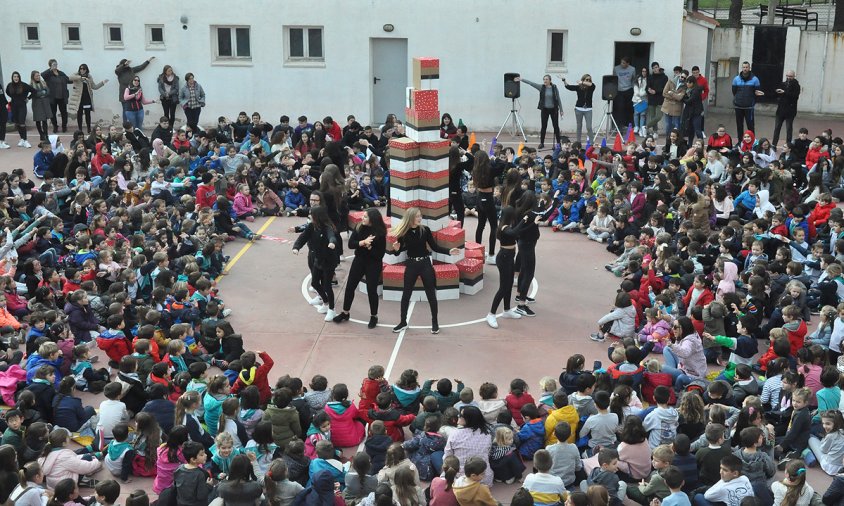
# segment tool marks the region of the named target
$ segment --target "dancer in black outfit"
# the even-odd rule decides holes
[[[396,255],[403,251],[407,251],[407,259],[403,282],[403,291],[401,301],[401,319],[399,324],[394,327],[393,332],[398,333],[407,328],[407,314],[412,293],[417,279],[421,277],[431,311],[432,321],[431,334],[439,334],[438,315],[438,307],[436,293],[436,278],[428,246],[433,251],[443,254],[456,255],[460,252],[458,247],[448,250],[437,245],[430,230],[422,224],[422,218],[420,210],[415,208],[409,208],[399,224],[392,231],[396,238],[390,253]]]
[[[336,315],[334,308],[334,296],[331,281],[338,263],[338,258],[335,252],[340,241],[338,233],[328,215],[326,207],[320,205],[311,208],[311,218],[293,245],[293,253],[297,255],[300,249],[307,243],[309,248],[308,259],[308,265],[311,272],[311,284],[324,302],[317,310],[320,314],[326,314],[324,321],[333,321]]]
[[[334,318],[334,322],[339,323],[350,319],[349,311],[353,302],[356,288],[365,275],[371,315],[368,328],[376,328],[378,320],[379,297],[377,291],[379,283],[386,246],[386,227],[379,211],[373,207],[366,211],[360,224],[351,234],[348,242],[349,248],[356,252],[348,275],[343,304],[343,311]]]
[[[499,305],[503,300],[504,306],[504,312],[501,318],[518,319],[523,315],[510,307],[512,289],[514,278],[514,266],[516,242],[522,232],[527,228],[530,216],[526,215],[516,224],[516,209],[511,206],[504,206],[501,211],[497,233],[500,247],[496,260],[496,265],[499,272],[499,287],[493,299],[490,312],[486,318],[488,325],[493,328],[499,328],[496,315]]]
[[[472,169],[474,162],[474,157],[470,153],[456,145],[453,144],[449,151],[449,201],[450,211],[454,211],[463,228],[465,216],[465,208],[463,200],[461,182],[464,171],[468,172]]]
[[[516,258],[516,263],[519,273],[517,287],[518,291],[515,300],[518,305],[517,310],[521,315],[531,317],[537,315],[527,306],[535,301],[527,295],[535,274],[536,262],[535,248],[540,235],[538,224],[549,210],[536,210],[537,200],[534,191],[526,191],[516,203],[516,214],[519,219],[528,218],[526,224],[517,241],[518,249],[518,254]]]
[[[475,236],[475,242],[482,244],[483,234],[487,220],[490,226],[489,241],[489,247],[486,262],[492,264],[495,260],[495,253],[497,218],[494,195],[495,177],[490,166],[489,156],[483,151],[478,151],[475,156],[472,177],[480,199],[478,209],[478,221]]]

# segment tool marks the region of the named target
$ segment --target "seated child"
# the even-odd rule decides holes
[[[568,442],[573,431],[571,425],[565,422],[560,422],[555,426],[556,443],[549,445],[546,449],[551,456],[552,460],[552,466],[549,473],[562,479],[563,483],[566,488],[570,487],[576,480],[576,473],[584,468],[580,457],[580,453],[575,445]]]
[[[303,486],[306,484],[309,478],[308,471],[310,463],[310,459],[304,455],[304,444],[301,440],[293,439],[287,445],[284,451],[282,458],[287,467],[287,471],[288,479]]]
[[[305,392],[304,396],[314,414],[323,410],[326,404],[330,399],[331,392],[328,388],[328,381],[323,375],[315,375],[312,379],[310,385],[310,390]]]
[[[617,442],[616,432],[620,424],[619,416],[615,413],[609,412],[610,394],[604,391],[595,392],[595,403],[598,413],[588,417],[581,428],[580,433],[580,437],[591,436],[588,445],[591,451],[597,448],[614,448]]]
[[[403,414],[392,406],[392,397],[390,393],[386,392],[381,392],[376,398],[376,407],[370,409],[368,415],[371,420],[379,420],[383,422],[386,428],[387,434],[391,437],[393,441],[400,442],[405,440],[403,427],[410,425],[415,420],[416,416],[412,414]]]
[[[639,504],[645,506],[649,506],[654,499],[661,500],[668,496],[671,492],[666,483],[664,474],[670,467],[675,454],[670,445],[660,445],[653,450],[652,455],[652,460],[653,470],[648,480],[642,480],[638,486],[632,486],[628,487],[626,493],[627,497]]]
[[[113,430],[116,425],[121,422],[126,422],[131,418],[125,405],[120,399],[122,391],[122,386],[118,382],[113,382],[106,385],[104,389],[105,400],[101,402],[98,412],[99,417],[97,427],[99,448],[105,448],[106,444],[113,438]]]
[[[716,503],[720,503],[726,506],[740,506],[743,498],[753,495],[753,488],[747,477],[742,475],[742,462],[740,458],[734,455],[728,455],[722,458],[720,465],[720,480],[714,485],[706,490],[703,494],[699,493],[694,496],[694,503],[699,506],[712,506]]]
[[[513,431],[508,427],[499,427],[495,430],[494,439],[490,452],[490,466],[493,471],[495,481],[509,484],[521,478],[525,468],[516,450]]]
[[[342,463],[335,458],[335,449],[329,440],[320,440],[316,445],[316,457],[311,462],[309,468],[309,475],[311,479],[320,471],[329,471],[335,482],[339,482],[341,489],[345,488],[345,469]]]
[[[446,408],[454,406],[458,402],[460,392],[464,389],[464,385],[462,381],[455,379],[457,386],[456,392],[452,388],[452,381],[447,378],[442,378],[438,380],[434,379],[426,380],[423,385],[421,395],[422,399],[431,394],[436,400],[438,404],[438,411],[442,413]],[[434,381],[436,381],[436,390],[432,391],[431,387]]]
[[[545,429],[544,418],[540,418],[538,409],[534,403],[527,403],[522,406],[520,412],[524,420],[524,424],[521,427],[518,434],[520,442],[519,445],[519,453],[522,458],[529,460],[533,458],[533,454],[538,450],[544,447],[545,441]]]
[[[107,446],[104,452],[106,455],[104,461],[104,465],[113,475],[118,477],[125,483],[129,481],[132,473],[133,465],[133,460],[136,453],[132,445],[128,440],[129,432],[129,428],[127,422],[121,422],[114,426],[112,433],[114,438]]]
[[[661,501],[661,506],[691,506],[689,497],[686,493],[682,491],[684,485],[683,474],[676,467],[671,466],[663,472],[663,478],[671,493]],[[659,506],[659,500],[654,500],[654,506]]]
[[[87,345],[82,344],[73,347],[74,362],[71,371],[76,381],[76,388],[81,391],[85,391],[93,393],[101,393],[108,382],[110,377],[109,371],[106,368],[94,369],[89,357],[90,349]]]
[[[580,485],[581,491],[586,492],[589,486],[597,484],[604,486],[609,494],[610,505],[615,506],[622,506],[626,494],[627,484],[619,479],[617,474],[618,468],[618,453],[615,449],[603,448],[598,452],[598,461],[600,466],[592,470],[587,480],[582,481]]]
[[[775,455],[778,459],[782,454],[791,457],[798,457],[807,448],[811,430],[811,415],[809,409],[809,400],[812,395],[810,390],[806,387],[795,390],[791,399],[793,411],[789,425],[785,435],[781,438],[777,438],[777,444],[775,448]]]
[[[375,420],[369,426],[369,435],[365,442],[364,447],[366,453],[370,456],[372,468],[370,473],[376,474],[384,467],[385,463],[387,450],[393,442],[392,438],[386,434],[386,427],[383,421]]]
[[[438,432],[440,425],[440,417],[436,415],[426,418],[424,430],[416,433],[412,439],[403,443],[403,447],[409,455],[410,460],[416,466],[421,480],[429,481],[434,477],[439,475],[441,471],[441,460],[445,449],[446,439]]]
[[[272,359],[269,354],[263,351],[256,352],[245,352],[240,356],[240,360],[242,369],[237,379],[231,389],[232,393],[236,395],[241,390],[253,384],[257,386],[260,394],[260,405],[265,406],[269,403],[272,394],[267,377],[274,364]],[[256,367],[256,354],[261,358],[261,365]]]
[[[672,444],[677,433],[677,428],[679,421],[679,416],[676,409],[668,405],[670,394],[670,389],[663,386],[659,386],[654,391],[654,398],[658,406],[644,417],[643,424],[644,428],[648,431],[648,442],[652,449],[662,444]]]
[[[563,480],[559,477],[549,472],[553,465],[553,461],[551,456],[547,450],[538,450],[534,456],[533,463],[536,471],[526,476],[522,487],[529,491],[534,501],[534,504],[542,506],[559,504],[567,494],[564,485]]]
[[[486,462],[481,457],[469,457],[464,465],[464,475],[459,477],[455,480],[452,489],[459,505],[486,506],[498,506],[498,502],[492,495],[488,486],[482,483],[487,466]]]
[[[709,423],[706,428],[704,434],[708,445],[696,451],[695,457],[699,473],[699,483],[707,487],[714,485],[720,478],[720,462],[723,457],[731,454],[731,449],[728,443],[725,445],[725,437],[726,429],[723,425],[716,423]]]

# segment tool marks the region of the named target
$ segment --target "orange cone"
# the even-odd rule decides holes
[[[470,149],[476,142],[476,136],[474,132],[472,132],[469,137],[469,142],[468,142]]]
[[[613,150],[617,152],[621,152],[623,148],[622,147],[622,143],[621,136],[617,133],[613,146]]]

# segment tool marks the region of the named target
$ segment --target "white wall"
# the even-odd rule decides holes
[[[798,111],[803,112],[834,114],[844,114],[844,86],[841,86],[840,78],[844,73],[844,37],[832,32],[804,31],[796,27],[789,27],[787,34],[784,72],[794,69],[803,89],[798,104]],[[713,40],[713,59],[721,61],[736,58],[740,61],[751,60],[753,51],[754,26],[745,26],[742,30],[732,29],[716,29]],[[723,96],[730,97],[729,82],[735,72],[727,79],[719,80],[719,87],[723,88]],[[731,107],[731,102],[722,100],[717,104],[722,107]]]
[[[709,42],[710,26],[699,21],[691,19],[687,19],[683,24],[682,39],[682,57],[680,65],[684,68],[690,69],[695,65],[699,66],[704,74],[707,72],[708,62],[706,53],[709,46]],[[669,75],[671,74],[671,68],[663,65]]]
[[[50,2],[49,11],[36,16],[28,1],[4,0],[4,30],[0,31],[0,60],[5,81],[15,69],[26,75],[33,69],[44,70],[48,58],[57,57],[63,70],[74,71],[82,61],[88,64],[95,79],[112,78],[111,82],[96,94],[97,118],[119,113],[114,67],[122,57],[138,63],[150,56],[158,57],[141,76],[148,91],[164,64],[171,64],[180,76],[192,71],[207,93],[207,107],[203,110],[202,123],[213,122],[219,114],[233,117],[239,110],[259,111],[272,123],[283,113],[293,118],[303,113],[314,119],[329,114],[343,122],[346,114],[355,114],[362,123],[376,123],[384,119],[371,117],[370,37],[407,38],[409,56],[433,56],[441,58],[440,110],[462,118],[474,130],[497,131],[510,107],[503,95],[503,72],[518,72],[537,82],[546,71],[547,29],[568,29],[567,75],[574,79],[587,72],[597,79],[611,72],[615,41],[653,42],[652,57],[668,69],[681,60],[683,4],[675,0],[531,0],[519,3],[506,0],[430,0],[419,2],[316,0],[258,0],[237,4],[213,0],[199,4],[181,4],[160,0],[146,0],[131,8],[119,7],[106,0],[82,0],[78,2]],[[317,68],[301,68],[284,66],[283,25],[324,25],[325,66]],[[226,66],[212,63],[211,24],[251,25],[252,63],[246,66]],[[62,50],[61,22],[81,23],[82,50]],[[145,49],[145,24],[165,24],[166,51],[150,51]],[[523,87],[521,110],[528,130],[538,129],[539,118],[535,111],[536,91]],[[19,22],[40,22],[41,48],[22,50]],[[125,49],[104,49],[103,23],[123,23]],[[563,92],[566,113],[562,128],[574,130],[574,93]],[[147,106],[151,119],[160,116],[159,106]],[[643,31],[637,38],[628,34],[634,25]],[[182,29],[181,15],[189,16],[187,31]],[[386,34],[381,27],[389,22],[396,30]]]

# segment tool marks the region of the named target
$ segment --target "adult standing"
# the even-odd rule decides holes
[[[311,284],[323,302],[316,311],[321,314],[326,314],[324,321],[332,321],[336,315],[334,308],[334,295],[331,281],[338,263],[338,257],[335,252],[341,241],[335,226],[330,219],[327,208],[323,205],[317,205],[311,208],[311,218],[293,245],[293,253],[297,256],[300,249],[307,243],[309,249],[307,262],[311,273]]]
[[[701,89],[701,95],[704,111],[702,114],[701,125],[701,130],[703,131],[705,124],[705,112],[710,90],[708,80],[701,74],[699,66],[696,65],[691,68],[691,76],[696,80],[697,84]]]
[[[5,142],[6,134],[6,125],[9,118],[8,117],[7,107],[8,103],[4,90],[0,86],[0,115],[3,115],[0,118],[0,149],[8,149],[11,147]]]
[[[616,98],[613,102],[613,115],[617,124],[624,128],[633,122],[633,106],[634,82],[636,78],[636,69],[630,63],[630,57],[625,56],[621,58],[620,64],[614,67],[613,72],[618,79],[618,92]]]
[[[682,98],[684,92],[680,86],[685,84],[685,79],[682,74],[683,68],[676,65],[673,70],[674,74],[673,79],[668,79],[662,91],[662,95],[664,100],[661,109],[665,116],[665,133],[666,139],[673,130],[679,130],[683,105]]]
[[[668,81],[668,79],[658,62],[651,63],[651,72],[647,81],[647,99],[648,103],[647,122],[647,132],[657,138],[658,136],[658,126],[663,114],[662,107],[664,100],[663,91]]]
[[[27,114],[27,104],[33,92],[32,87],[23,81],[19,72],[14,71],[11,76],[11,81],[6,88],[6,94],[9,95],[12,115],[12,122],[15,124],[20,136],[18,147],[31,148],[31,144],[27,140],[26,122]]]
[[[189,72],[185,76],[185,82],[179,93],[179,100],[185,113],[188,126],[195,132],[198,131],[198,124],[201,110],[205,105],[205,93],[202,87],[195,79],[194,74]]]
[[[747,124],[747,130],[755,132],[755,121],[754,112],[756,97],[765,95],[760,89],[761,85],[759,79],[752,73],[750,63],[746,61],[742,63],[742,71],[733,79],[732,86],[732,90],[734,97],[734,107],[736,120],[737,134],[740,138],[745,130],[744,125]]]
[[[464,172],[468,172],[472,169],[474,162],[474,158],[470,153],[454,144],[449,148],[449,204],[463,227],[465,217],[465,208],[462,193],[462,180]]]
[[[563,112],[560,95],[557,86],[552,83],[551,76],[546,74],[543,78],[543,84],[535,83],[519,76],[514,79],[517,82],[524,82],[529,85],[538,90],[540,94],[537,108],[541,113],[541,122],[540,143],[537,149],[543,149],[547,128],[548,119],[551,118],[553,128],[555,137],[555,144],[560,142],[560,134],[558,116],[562,118]]]
[[[646,129],[648,104],[647,85],[649,75],[646,67],[642,67],[639,75],[634,82],[634,90],[632,100],[634,113],[633,120],[633,132],[644,137],[648,135]]]
[[[458,423],[459,428],[450,434],[445,446],[444,455],[457,457],[460,462],[460,472],[463,473],[463,465],[471,457],[481,458],[487,465],[482,482],[487,485],[493,485],[493,472],[489,464],[489,457],[492,441],[487,424],[480,409],[476,406],[468,405],[461,408]]]
[[[472,179],[479,196],[479,204],[477,210],[478,219],[475,236],[475,242],[482,244],[483,234],[486,223],[490,224],[489,247],[486,263],[494,263],[497,225],[497,215],[494,196],[495,179],[491,168],[488,154],[481,150],[476,153],[472,173]]]
[[[446,249],[437,244],[429,228],[422,225],[422,217],[421,212],[416,206],[408,209],[399,224],[393,228],[392,232],[396,239],[392,246],[391,254],[397,255],[403,251],[407,251],[407,261],[405,265],[401,303],[400,323],[393,328],[393,332],[398,333],[408,328],[407,317],[410,301],[417,279],[421,277],[428,302],[430,307],[432,321],[431,334],[439,334],[438,315],[438,308],[436,286],[436,278],[429,250],[446,255],[459,255],[459,248]]]
[[[703,113],[702,88],[698,85],[698,81],[692,77],[688,77],[685,82],[686,86],[685,93],[682,99],[684,105],[681,123],[684,132],[687,136],[689,146],[693,143],[695,138],[699,139],[703,139],[702,125]]]
[[[144,110],[143,106],[147,104],[155,103],[155,99],[147,99],[144,95],[143,90],[141,86],[140,77],[135,76],[129,86],[124,90],[123,103],[125,121],[130,122],[136,129],[141,130],[143,126],[144,114]]]
[[[586,122],[587,135],[589,139],[594,139],[592,127],[592,101],[594,92],[596,87],[592,80],[591,75],[585,74],[573,85],[568,84],[564,77],[560,76],[566,89],[577,93],[577,97],[575,107],[575,112],[577,135],[576,133],[577,142],[581,142],[583,122]]]
[[[786,74],[786,80],[775,90],[778,97],[778,105],[776,113],[775,125],[772,143],[774,148],[776,149],[779,138],[782,125],[784,121],[786,125],[786,141],[790,143],[793,139],[793,122],[797,112],[797,104],[801,90],[799,82],[796,78],[796,74],[794,70],[789,70]]]
[[[143,63],[137,66],[131,66],[131,60],[127,59],[121,59],[115,69],[115,73],[117,77],[119,86],[119,100],[122,104],[124,100],[124,90],[131,85],[136,74],[144,70],[155,58],[154,56],[149,58]],[[126,121],[126,117],[124,113],[123,121]]]
[[[42,72],[42,77],[48,86],[50,93],[51,120],[53,125],[54,133],[58,133],[58,125],[57,112],[60,112],[62,116],[62,132],[66,132],[68,120],[68,101],[69,97],[68,88],[70,81],[69,77],[62,71],[58,69],[57,59],[50,59],[48,62],[48,69]]]
[[[84,117],[88,135],[91,133],[91,115],[94,110],[93,91],[99,89],[110,81],[108,79],[98,82],[95,81],[90,74],[88,65],[83,63],[79,67],[77,73],[70,76],[70,79],[73,84],[72,92],[68,102],[68,110],[75,111],[78,129],[82,131],[83,115]]]
[[[360,281],[365,277],[371,316],[367,328],[376,328],[378,321],[379,298],[377,291],[383,263],[383,259],[386,249],[386,227],[379,211],[375,208],[368,208],[364,214],[361,223],[351,233],[348,244],[350,249],[355,251],[354,259],[350,268],[346,285],[342,311],[334,318],[334,322],[339,323],[350,319],[349,312],[355,296],[355,292]]]
[[[672,328],[671,344],[664,347],[663,354],[666,362],[661,371],[671,374],[674,380],[676,389],[681,390],[696,379],[705,378],[707,371],[706,358],[704,354],[702,342],[700,337],[695,330],[692,321],[689,317],[683,316],[674,321]]]
[[[157,79],[159,95],[163,110],[163,116],[168,118],[171,128],[174,126],[176,108],[179,103],[180,85],[179,77],[175,73],[170,65],[165,65],[162,72]]]
[[[31,105],[34,119],[41,141],[47,141],[49,132],[47,122],[51,115],[50,102],[51,104],[50,91],[39,71],[32,71],[30,83],[32,103]]]

